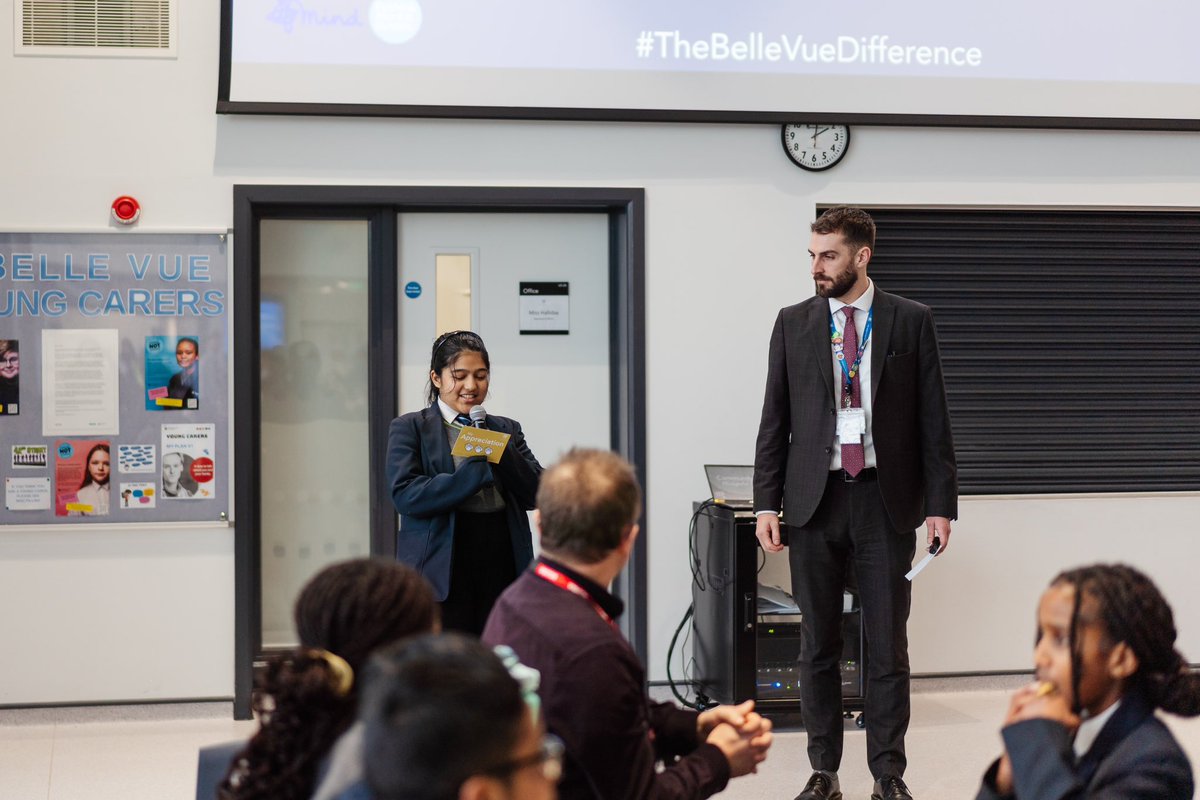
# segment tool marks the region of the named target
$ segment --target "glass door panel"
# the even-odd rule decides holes
[[[368,411],[368,315],[369,223],[364,220],[291,220],[263,220],[260,225],[261,483],[262,647],[290,647],[296,644],[291,608],[301,587],[316,571],[333,562],[370,553],[370,527]]]
[[[436,279],[436,334],[457,330],[469,330],[472,326],[471,255],[437,253],[435,257]]]

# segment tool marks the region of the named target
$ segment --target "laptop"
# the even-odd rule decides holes
[[[753,465],[705,465],[704,467],[712,498],[736,510],[752,510],[753,488]]]

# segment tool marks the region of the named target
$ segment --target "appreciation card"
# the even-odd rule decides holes
[[[511,437],[510,434],[472,427],[463,427],[452,449],[452,455],[462,457],[485,456],[490,463],[498,463]]]

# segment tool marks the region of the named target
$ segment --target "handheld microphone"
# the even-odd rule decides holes
[[[479,428],[483,428],[487,417],[487,413],[482,406],[477,405],[470,408],[469,416],[474,427]]]

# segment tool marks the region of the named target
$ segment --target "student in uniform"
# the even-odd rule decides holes
[[[1131,566],[1095,565],[1062,572],[1042,595],[1038,611],[1038,636],[1034,654],[1037,681],[1014,694],[1002,734],[1006,752],[987,771],[977,800],[1014,797],[1024,800],[1057,800],[1061,798],[1124,798],[1188,800],[1194,795],[1190,762],[1169,730],[1154,714],[1157,709],[1185,716],[1200,715],[1200,678],[1175,648],[1176,631],[1171,608],[1151,580]]]
[[[472,426],[471,412],[486,400],[490,383],[490,358],[481,337],[471,331],[453,331],[439,336],[432,346],[427,408],[395,418],[390,426],[387,459],[387,479],[395,507],[401,516],[397,545],[397,558],[417,569],[431,582],[441,606],[443,627],[479,635],[496,598],[532,560],[532,537],[526,511],[533,509],[542,468],[527,445],[518,421],[489,414],[481,426],[511,435],[499,463],[492,465],[482,456],[460,458],[450,453],[463,427]]]

